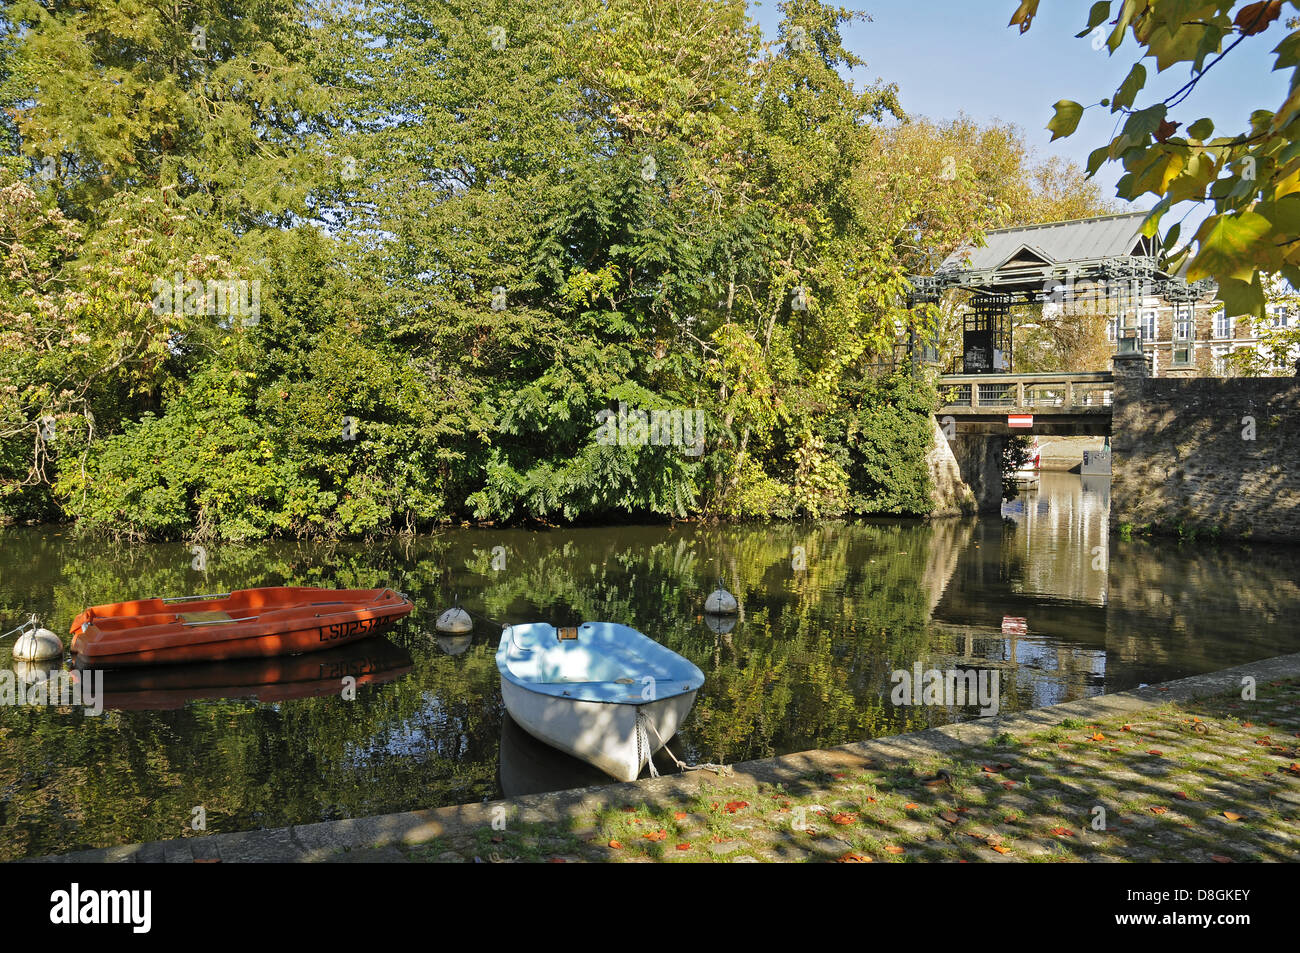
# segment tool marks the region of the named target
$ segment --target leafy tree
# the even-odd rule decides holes
[[[1268,275],[1279,274],[1295,285],[1300,277],[1300,183],[1293,155],[1300,128],[1300,20],[1287,20],[1288,34],[1272,48],[1276,70],[1291,70],[1289,93],[1274,109],[1254,108],[1239,129],[1217,136],[1211,119],[1175,120],[1174,115],[1215,64],[1238,49],[1256,47],[1272,23],[1281,17],[1285,4],[1279,0],[1243,3],[1235,0],[1100,0],[1092,4],[1081,37],[1092,35],[1114,55],[1131,33],[1140,55],[1119,88],[1095,105],[1119,115],[1118,135],[1091,153],[1087,166],[1090,175],[1108,161],[1121,161],[1126,173],[1117,184],[1120,197],[1132,200],[1150,194],[1158,199],[1145,224],[1146,234],[1155,235],[1164,216],[1181,202],[1205,203],[1211,211],[1190,241],[1180,248],[1180,222],[1169,228],[1164,242],[1174,270],[1186,262],[1188,280],[1210,278],[1218,283],[1218,293],[1231,315],[1262,312]],[[1168,96],[1140,107],[1136,104],[1149,79],[1145,59],[1153,60],[1156,73],[1184,63],[1190,65],[1191,79]],[[1061,100],[1048,127],[1054,139],[1075,133],[1085,107],[1078,102]],[[1010,23],[1028,31],[1040,0],[1022,0]]]

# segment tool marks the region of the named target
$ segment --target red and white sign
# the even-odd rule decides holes
[[[1009,428],[1032,428],[1033,424],[1033,415],[1008,415],[1007,419]]]
[[[1022,636],[1027,635],[1027,618],[1004,616],[1001,625],[1001,630],[1003,635],[1013,635]]]

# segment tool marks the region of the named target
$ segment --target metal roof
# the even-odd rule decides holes
[[[980,271],[1000,268],[1014,259],[1026,259],[1026,264],[1047,265],[1092,261],[1133,255],[1142,238],[1141,226],[1147,215],[1145,211],[987,231],[985,247],[963,246],[944,259],[940,271],[965,270]],[[1143,246],[1151,251],[1137,251],[1141,255],[1151,255],[1155,250],[1149,240]]]

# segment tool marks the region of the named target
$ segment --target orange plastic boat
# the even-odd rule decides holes
[[[80,666],[104,668],[133,665],[213,661],[301,654],[346,644],[384,631],[415,608],[408,596],[391,589],[343,590],[308,587],[273,587],[243,590],[223,594],[140,600],[92,607],[79,614],[71,625],[72,649]]]

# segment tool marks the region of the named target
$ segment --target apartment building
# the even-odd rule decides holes
[[[1143,351],[1153,376],[1229,376],[1234,372],[1226,357],[1241,348],[1256,348],[1261,342],[1261,331],[1294,329],[1300,325],[1300,309],[1288,304],[1268,305],[1266,322],[1257,329],[1257,321],[1242,317],[1229,317],[1221,302],[1168,302],[1149,295],[1135,311],[1128,313],[1124,323],[1139,330]],[[1300,355],[1298,351],[1271,369],[1275,374],[1295,374],[1295,361]],[[1107,320],[1107,338],[1116,342],[1121,319],[1117,316]]]

